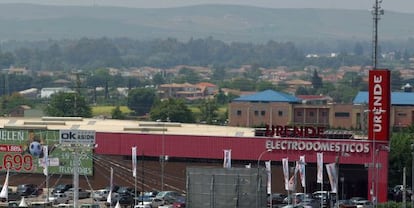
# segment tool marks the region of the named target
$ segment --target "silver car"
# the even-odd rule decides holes
[[[173,191],[161,191],[153,198],[151,203],[151,207],[157,207],[162,205],[166,205],[173,204],[173,203],[177,197],[182,196],[180,193]]]

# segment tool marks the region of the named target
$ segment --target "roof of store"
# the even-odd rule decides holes
[[[245,102],[286,102],[293,103],[300,102],[300,99],[292,95],[280,92],[278,92],[271,90],[267,90],[253,94],[242,96],[238,98],[232,100],[232,102],[240,102],[238,101]]]
[[[414,93],[412,92],[392,92],[391,95],[391,105],[414,105]],[[368,104],[368,92],[366,91],[360,91],[355,97],[353,101],[353,104]]]
[[[39,117],[35,118],[17,117],[2,117],[0,120],[0,128],[13,129],[32,129],[55,130],[75,129],[80,130],[95,130],[96,132],[133,133],[158,134],[183,135],[218,136],[254,137],[254,128],[222,126],[199,124],[174,123],[172,122],[150,122],[130,120],[102,119],[96,119],[76,117]]]

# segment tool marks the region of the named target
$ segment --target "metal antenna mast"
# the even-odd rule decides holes
[[[373,28],[373,45],[372,58],[373,64],[372,62],[373,68],[373,69],[377,69],[378,59],[378,21],[380,20],[380,16],[384,14],[384,10],[381,7],[382,0],[375,0],[375,4],[372,12],[374,25]]]

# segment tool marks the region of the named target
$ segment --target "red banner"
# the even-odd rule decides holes
[[[390,133],[390,102],[391,98],[390,79],[390,71],[386,69],[375,69],[369,71],[369,93],[368,126],[368,139],[373,140],[377,140],[388,141]]]

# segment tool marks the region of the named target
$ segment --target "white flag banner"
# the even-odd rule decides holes
[[[231,168],[231,149],[229,150],[224,150],[224,160],[223,167],[226,168]]]
[[[301,182],[302,187],[306,187],[306,168],[305,155],[301,156],[300,155],[299,162],[299,171]]]
[[[289,188],[288,190],[292,191],[296,191],[297,175],[299,168],[299,164],[297,161],[296,163],[293,175],[291,177],[289,180]]]
[[[335,163],[328,163],[330,164],[326,164],[326,167],[331,187],[331,192],[333,193],[337,193],[337,183],[336,185],[337,180],[336,165]]]
[[[133,147],[132,148],[132,154],[131,152],[132,158],[132,173],[134,178],[136,177],[137,167],[137,147],[135,146]]]
[[[319,153],[317,153],[317,183],[321,183],[322,185],[323,181],[323,153],[321,152]]]
[[[110,204],[111,204],[112,200],[112,190],[110,190],[109,194],[108,194],[106,202]]]
[[[8,192],[9,186],[8,188],[9,180],[9,170],[8,168],[7,173],[5,179],[5,180],[4,184],[0,193],[0,198],[6,198],[8,201]]]
[[[289,190],[289,171],[288,158],[283,158],[282,161],[283,170],[284,178],[285,186],[285,190]]]
[[[113,181],[113,169],[111,166],[110,173],[110,191],[107,197],[107,203],[110,203],[110,205],[112,201],[112,197]]]
[[[267,194],[271,194],[271,180],[272,182],[271,177],[271,161],[266,161],[265,163],[267,175],[268,180],[267,181]]]
[[[246,165],[245,164],[245,168],[251,168],[251,163],[250,163]]]
[[[48,151],[48,147],[47,145],[43,145],[43,162],[42,164],[43,168],[43,172],[45,176],[48,176],[48,170],[49,162]]]

